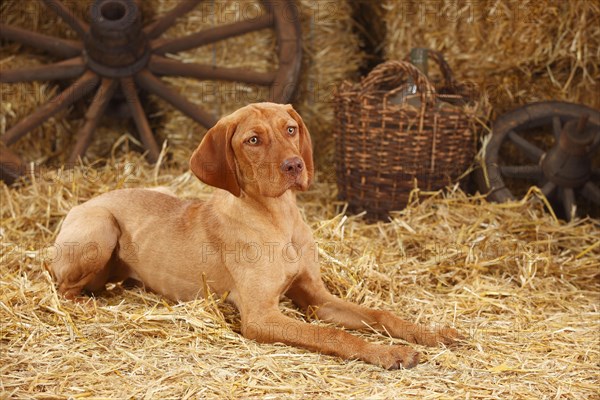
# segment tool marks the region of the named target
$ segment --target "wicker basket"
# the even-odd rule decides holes
[[[335,100],[337,124],[335,128],[336,148],[336,171],[340,199],[348,202],[350,212],[357,213],[366,210],[368,220],[387,219],[389,211],[402,209],[406,206],[410,192],[416,187],[425,190],[436,190],[444,187],[461,175],[473,160],[475,149],[475,142],[469,119],[461,107],[453,104],[462,103],[462,94],[453,94],[454,83],[449,69],[440,55],[443,64],[439,65],[445,77],[445,94],[438,94],[428,78],[409,62],[389,61],[378,66],[359,84],[344,82],[336,93]],[[408,85],[416,86],[416,94],[407,94]]]

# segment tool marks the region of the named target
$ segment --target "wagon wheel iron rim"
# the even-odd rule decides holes
[[[22,159],[16,168],[14,154],[7,148],[29,132],[41,125],[53,116],[83,98],[92,97],[82,125],[76,134],[77,140],[68,160],[71,165],[85,153],[109,101],[119,90],[126,99],[137,130],[147,152],[149,162],[156,162],[160,152],[138,94],[140,89],[158,96],[207,129],[213,126],[217,119],[200,105],[193,103],[161,80],[160,76],[186,77],[199,79],[237,82],[269,87],[269,101],[285,103],[290,100],[296,89],[299,77],[302,53],[300,40],[301,36],[298,12],[292,0],[261,0],[265,12],[255,17],[205,29],[178,38],[161,38],[162,34],[175,24],[177,20],[193,10],[202,0],[189,0],[181,2],[161,17],[143,26],[137,0],[94,0],[90,9],[91,23],[87,24],[79,19],[59,0],[40,0],[78,34],[78,40],[69,40],[46,35],[6,24],[0,24],[0,38],[36,48],[63,60],[43,66],[0,71],[0,83],[9,83],[60,80],[75,80],[72,84],[33,113],[10,127],[0,138],[4,156],[0,159],[1,177],[12,181],[12,176],[22,170]],[[274,29],[276,38],[279,64],[276,70],[269,72],[252,71],[245,68],[231,68],[195,63],[185,63],[166,57],[166,53],[178,53],[264,29]]]
[[[485,148],[485,167],[488,180],[480,179],[480,189],[488,194],[489,199],[499,202],[515,200],[514,188],[510,187],[510,179],[538,185],[545,196],[553,198],[560,206],[566,220],[570,220],[576,213],[578,204],[584,199],[600,207],[600,166],[594,165],[594,157],[600,156],[600,111],[578,104],[564,102],[550,101],[526,105],[499,117],[494,124],[491,137]],[[509,143],[527,162],[506,164],[502,159],[504,146]],[[552,146],[542,146],[531,139],[534,132],[545,137],[546,142],[552,142]]]

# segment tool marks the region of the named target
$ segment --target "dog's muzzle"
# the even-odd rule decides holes
[[[299,157],[292,157],[283,161],[280,166],[280,170],[285,174],[291,178],[295,178],[299,177],[304,169],[304,164],[303,160]]]

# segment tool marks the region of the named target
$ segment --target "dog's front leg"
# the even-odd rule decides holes
[[[281,285],[284,281],[279,269],[247,266],[243,267],[238,267],[233,270],[233,275],[237,278],[236,289],[231,294],[230,298],[240,311],[241,319],[241,332],[244,337],[264,343],[273,343],[277,342],[347,359],[357,359],[389,369],[412,368],[418,363],[419,354],[407,346],[392,346],[372,344],[341,330],[303,322],[284,316],[279,310],[279,299],[281,292]]]
[[[310,324],[295,320],[282,315],[278,310],[274,309],[265,312],[265,310],[247,315],[242,312],[242,334],[246,337],[264,343],[273,343],[278,342],[326,354],[340,357],[344,359],[357,359],[389,369],[411,368],[417,365],[419,360],[419,353],[406,346],[391,346],[371,344],[359,338],[338,329]]]
[[[371,309],[345,301],[331,294],[326,288],[322,281],[318,259],[318,254],[311,250],[315,248],[310,231],[306,230],[300,230],[298,243],[302,243],[301,270],[286,295],[300,307],[306,310],[313,310],[317,317],[321,320],[341,325],[349,329],[365,329],[370,327],[393,337],[403,339],[411,343],[433,346],[440,344],[451,345],[461,338],[459,334],[455,329],[447,327],[439,329],[433,329],[401,319],[391,312]]]
[[[349,329],[361,330],[370,327],[393,337],[403,339],[411,343],[433,346],[440,344],[451,345],[461,337],[456,330],[446,327],[439,329],[433,329],[401,319],[392,313],[387,311],[369,309],[338,298],[327,291],[320,281],[316,282],[306,278],[300,277],[294,286],[288,291],[287,296],[304,309],[312,309],[320,320],[341,325]]]

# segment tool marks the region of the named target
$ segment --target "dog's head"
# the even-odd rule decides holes
[[[207,133],[191,157],[190,164],[191,170],[202,182],[228,191],[237,196],[243,191],[247,193],[270,197],[280,197],[287,189],[306,190],[312,182],[314,167],[312,156],[312,145],[310,135],[302,119],[292,106],[272,103],[257,103],[246,106],[223,118],[212,128]]]

